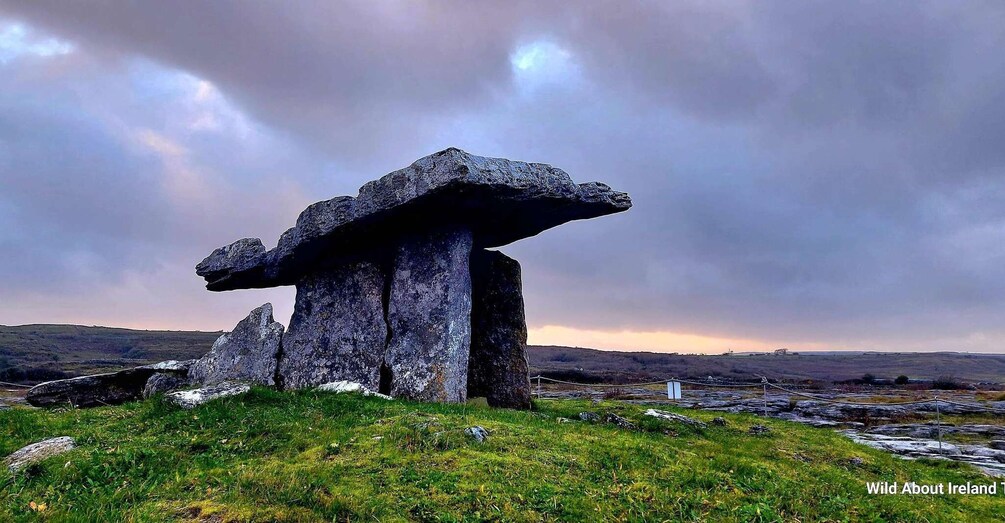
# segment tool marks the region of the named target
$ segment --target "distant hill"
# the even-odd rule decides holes
[[[19,326],[0,326],[0,381],[23,382],[34,382],[71,376],[97,373],[166,360],[196,358],[206,353],[221,333],[189,331],[151,331],[114,328],[40,324]]]
[[[841,381],[855,379],[871,374],[880,379],[894,379],[901,374],[913,379],[933,379],[944,376],[952,376],[970,382],[984,382],[1005,383],[1005,355],[945,352],[923,353],[887,352],[803,352],[778,355],[771,353],[751,353],[728,355],[685,355],[647,352],[620,352],[557,346],[532,346],[528,352],[532,373],[583,380],[622,382],[634,379],[675,377],[684,378],[705,378],[709,376],[744,381],[762,375],[770,378],[791,381]]]
[[[759,375],[790,381],[839,381],[860,378],[867,372],[881,379],[892,379],[903,373],[913,379],[932,379],[947,375],[973,382],[1005,382],[1005,355],[951,353],[807,352],[784,355],[757,353],[726,355],[685,355],[647,352],[619,352],[556,346],[530,346],[528,352],[532,372],[577,380],[620,382],[648,378],[682,377],[703,378],[710,376],[738,380],[750,379]],[[221,333],[192,331],[153,331],[69,325],[41,325],[0,326],[0,381],[29,382],[102,372],[166,360],[196,358],[206,353]]]

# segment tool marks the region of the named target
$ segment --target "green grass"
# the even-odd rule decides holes
[[[46,411],[17,408],[0,412],[0,456],[41,439],[63,435],[75,436],[80,448],[13,475],[0,471],[0,521],[405,521],[872,521],[997,521],[1005,510],[1005,496],[870,496],[865,481],[990,482],[969,467],[949,462],[909,462],[854,444],[834,432],[745,415],[725,415],[729,426],[699,430],[642,416],[638,406],[615,403],[594,404],[578,401],[541,401],[531,413],[465,405],[434,405],[311,392],[283,393],[256,389],[246,396],[214,402],[189,412],[155,400],[87,410]],[[641,431],[629,432],[609,425],[557,421],[557,417],[574,418],[581,411],[616,412],[638,423]],[[492,433],[482,445],[464,435],[463,428],[480,424]],[[767,436],[750,436],[746,429],[762,422],[773,429]],[[685,412],[708,422],[715,413]],[[32,509],[31,502],[47,506],[42,513]]]

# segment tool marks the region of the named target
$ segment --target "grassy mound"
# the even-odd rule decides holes
[[[0,411],[0,457],[40,439],[64,435],[76,437],[79,448],[13,476],[0,470],[0,520],[163,521],[404,521],[541,521],[992,521],[1005,512],[1005,496],[887,496],[866,494],[866,481],[991,482],[968,467],[950,462],[909,462],[854,444],[834,432],[744,415],[727,415],[728,426],[699,429],[643,416],[638,406],[613,403],[595,405],[585,401],[541,401],[533,412],[497,410],[479,406],[424,404],[312,392],[288,393],[256,390],[185,412],[157,400],[86,410],[49,411],[18,409]],[[577,421],[579,411],[616,412],[639,425],[638,431]],[[479,444],[462,432],[476,424],[492,433],[486,442]],[[749,426],[764,423],[773,429],[769,435],[749,435]],[[690,411],[685,414],[708,421],[716,414]]]

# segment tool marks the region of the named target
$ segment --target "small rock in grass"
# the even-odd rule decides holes
[[[720,417],[716,417],[711,420],[711,424],[717,426],[726,426],[727,422],[724,418]]]
[[[568,423],[572,421],[571,419],[562,417],[557,417],[556,420],[559,423]]]
[[[315,387],[317,391],[338,393],[357,392],[365,396],[370,396],[390,400],[391,396],[376,392],[356,382],[346,381],[334,381]]]
[[[771,429],[769,427],[762,425],[753,425],[748,431],[749,434],[754,435],[761,435],[770,433]]]
[[[864,464],[864,460],[862,458],[858,457],[853,457],[848,460],[849,465],[856,466],[860,466]]]
[[[489,434],[487,430],[480,426],[472,426],[464,430],[465,434],[475,439],[478,443],[482,443],[487,439]]]
[[[236,382],[224,382],[195,389],[172,392],[165,395],[165,399],[185,409],[190,409],[210,401],[221,398],[243,394],[248,392],[251,388],[248,384]]]
[[[607,413],[603,418],[605,422],[613,424],[623,429],[630,430],[636,430],[637,428],[635,424],[624,418],[616,414],[612,413]]]
[[[707,428],[707,424],[701,421],[689,417],[674,413],[655,409],[649,409],[643,413],[644,415],[666,420],[679,422],[696,428],[703,429]]]
[[[16,451],[2,461],[12,474],[27,466],[41,461],[49,457],[75,449],[75,442],[73,438],[66,436],[62,436],[41,441],[24,447]]]
[[[594,422],[599,420],[599,415],[593,412],[583,411],[585,412],[580,412],[578,416],[579,416],[580,420],[590,422]]]

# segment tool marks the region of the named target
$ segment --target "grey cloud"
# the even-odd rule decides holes
[[[553,163],[582,180],[603,180],[632,193],[637,206],[625,215],[564,227],[506,248],[524,262],[531,322],[593,328],[668,329],[727,336],[814,341],[854,347],[1001,349],[1005,288],[1005,211],[998,196],[1004,194],[1005,68],[996,57],[1005,41],[1005,8],[994,2],[722,2],[649,2],[566,5],[536,2],[492,3],[187,4],[137,3],[119,6],[7,1],[1,12],[79,44],[81,54],[95,53],[126,62],[142,58],[210,80],[256,124],[274,134],[275,157],[216,134],[185,138],[192,160],[223,173],[211,188],[225,195],[212,210],[163,211],[174,224],[166,237],[193,256],[240,236],[261,235],[268,244],[295,218],[295,211],[248,213],[241,197],[226,196],[228,190],[282,179],[303,189],[305,201],[352,193],[360,183],[448,145],[477,153]],[[509,60],[516,48],[547,40],[567,51],[573,77],[539,85],[525,93]],[[178,106],[153,99],[144,118],[164,120],[168,136],[186,136],[170,126]],[[26,194],[22,205],[65,233],[64,216]],[[99,228],[127,248],[137,242],[110,213]],[[69,120],[58,125],[47,143],[91,133]],[[117,161],[112,145],[107,159],[149,170],[149,158],[126,155]],[[135,222],[138,232],[149,235],[158,225]],[[153,194],[149,205],[163,205],[163,195]],[[7,263],[7,274],[23,270]],[[74,113],[72,104],[55,112]]]

